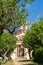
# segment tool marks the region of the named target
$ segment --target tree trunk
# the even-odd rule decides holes
[[[4,64],[8,59],[8,57],[6,56],[10,48],[8,46],[8,48],[4,54],[3,53],[3,58]]]
[[[8,59],[6,55],[4,53],[3,55],[3,62],[5,63]]]
[[[10,43],[10,44],[6,51],[3,55],[3,59],[4,63],[8,60],[8,57],[6,56],[8,52],[12,45],[12,43]]]
[[[0,37],[3,32],[4,26],[4,25],[0,25]]]
[[[1,35],[3,32],[4,31],[0,29],[0,37]]]

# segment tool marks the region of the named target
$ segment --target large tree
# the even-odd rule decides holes
[[[0,42],[0,45],[1,46],[0,49],[2,49],[3,51],[6,51],[6,49],[9,50],[9,48],[10,46],[7,49],[8,43],[10,43],[9,45],[12,45],[12,43],[11,42],[12,41],[12,38],[10,42],[9,40],[6,39],[6,36],[8,35],[8,39],[10,37],[8,33],[7,34],[2,34],[4,29],[7,29],[10,33],[13,33],[20,25],[23,25],[26,22],[26,18],[28,16],[28,9],[25,7],[27,3],[31,3],[33,0],[0,0],[0,36],[2,37],[0,39],[1,42]],[[5,54],[7,54],[7,52]],[[3,41],[2,40],[3,39]],[[5,42],[3,43],[3,42]],[[2,39],[1,39],[2,38]],[[2,43],[2,44],[1,44]],[[6,43],[7,43],[7,44]]]
[[[24,23],[21,23],[26,21],[27,14],[28,16],[28,11],[25,6],[26,6],[27,3],[30,3],[34,0],[0,0],[0,36],[3,32],[3,29],[8,29],[9,31],[9,32],[13,33],[17,27],[18,28],[21,24],[22,24]]]
[[[43,19],[40,19],[39,22],[37,22],[31,25],[30,29],[29,29],[23,39],[24,40],[26,41],[23,41],[25,45],[26,44],[28,47],[29,44],[32,45],[34,46],[32,47],[37,46],[35,47],[39,46],[43,46]],[[26,42],[27,43],[25,43],[25,42]]]
[[[0,53],[4,59],[4,63],[5,62],[7,58],[7,54],[9,57],[9,55],[14,49],[15,47],[16,49],[16,44],[17,38],[13,35],[12,35],[8,32],[4,32],[0,37],[0,49],[2,52],[2,54]]]
[[[43,48],[43,19],[40,19],[39,22],[33,24],[31,28],[31,43],[33,43],[33,45],[37,47],[38,46],[42,46]]]
[[[23,44],[26,48],[26,46],[30,49],[38,48],[39,47],[43,47],[43,19],[42,18],[38,21],[40,22],[37,22],[31,25],[30,29],[29,29],[23,38]]]

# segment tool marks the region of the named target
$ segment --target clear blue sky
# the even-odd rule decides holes
[[[25,7],[29,8],[29,16],[27,17],[27,21],[31,21],[33,24],[33,22],[37,22],[40,18],[42,16],[43,18],[43,0],[36,0],[31,4],[30,4]]]

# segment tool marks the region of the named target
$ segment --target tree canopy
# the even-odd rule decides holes
[[[16,44],[17,38],[9,33],[10,32],[4,32],[0,37],[0,48],[4,54],[6,51],[8,52],[10,50],[10,53],[15,47],[16,49]],[[7,51],[8,48],[9,50]]]
[[[22,24],[24,24],[22,23],[26,21],[26,19],[27,15],[28,17],[28,9],[25,7],[27,3],[30,3],[34,0],[0,0],[0,36],[3,32],[3,29],[8,29],[9,31],[9,32],[13,33],[15,30],[16,29]]]
[[[14,49],[16,45],[15,42],[16,44],[16,37],[10,34],[10,33],[14,34],[12,33],[19,27],[24,24],[25,24],[26,20],[26,16],[27,17],[29,13],[27,12],[29,11],[25,6],[27,5],[25,4],[32,3],[33,0],[0,0],[0,48],[4,53],[4,58],[6,58],[6,54],[8,53],[9,49],[10,51]],[[10,32],[4,32],[3,34],[3,30],[6,29]]]
[[[37,22],[31,25],[33,26],[30,27],[30,31],[29,29],[28,31],[24,37],[23,40],[24,45],[26,46],[27,45],[31,45],[33,48],[41,46],[42,48],[43,46],[43,19],[40,19],[39,22]]]

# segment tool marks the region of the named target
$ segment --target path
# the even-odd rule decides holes
[[[21,58],[18,58],[14,60],[13,63],[15,65],[39,65],[31,61],[27,60],[23,58],[19,59]]]
[[[18,63],[18,59],[14,59],[16,60],[13,60],[13,64],[16,65],[22,65],[19,61]]]

